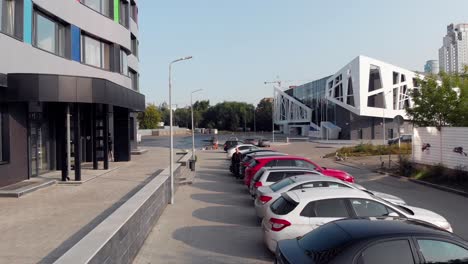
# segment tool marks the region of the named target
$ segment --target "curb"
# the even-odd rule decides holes
[[[385,172],[378,170],[373,170],[374,172],[393,177],[407,180],[408,181],[416,183],[430,187],[441,190],[459,195],[466,197],[468,197],[468,193],[463,191],[440,185],[427,182],[402,176]]]

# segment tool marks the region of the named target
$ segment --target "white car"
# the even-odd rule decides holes
[[[254,176],[251,181],[249,188],[250,193],[255,199],[256,195],[257,188],[264,186],[269,186],[286,178],[287,178],[299,175],[309,174],[322,175],[322,174],[315,170],[311,168],[293,167],[286,166],[284,167],[264,167],[259,170]]]
[[[240,144],[227,150],[227,158],[230,159],[231,159],[236,150],[236,148],[238,148],[240,152],[245,152],[256,149],[258,149],[260,148],[256,146],[251,144]]]
[[[397,205],[404,205],[407,203],[402,199],[392,195],[368,190],[364,187],[358,184],[346,182],[332,177],[314,174],[305,174],[307,175],[302,175],[286,178],[271,185],[259,187],[256,191],[255,199],[254,203],[257,217],[263,218],[267,209],[281,194],[289,191],[306,189],[309,188],[349,188],[363,191]]]
[[[305,235],[305,234],[326,223],[336,220],[345,218],[368,217],[390,217],[420,220],[437,226],[450,232],[453,231],[447,220],[443,217],[431,211],[405,205],[395,205],[380,199],[365,192],[349,188],[310,188],[283,193],[279,198],[268,207],[262,222],[262,227],[264,235],[264,241],[269,249],[273,252],[276,250],[277,242],[284,239],[290,239]]]

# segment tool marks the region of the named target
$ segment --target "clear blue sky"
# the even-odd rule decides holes
[[[262,83],[267,80],[274,80],[278,77],[283,80],[313,80],[332,74],[358,55],[362,54],[413,70],[422,70],[426,59],[438,59],[438,51],[448,24],[468,22],[468,0],[394,0],[390,1],[360,0],[329,0],[325,1],[297,0],[139,0],[140,9],[140,84],[147,101],[159,104],[168,100],[168,63],[176,58],[192,55],[193,60],[176,64],[174,68],[174,94],[173,103],[183,106],[190,104],[190,90],[205,89],[193,99],[209,99],[212,104],[224,101],[241,101],[257,104],[261,98],[271,96],[272,88]]]

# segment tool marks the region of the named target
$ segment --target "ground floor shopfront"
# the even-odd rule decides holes
[[[81,168],[83,163],[88,163],[94,169],[108,169],[110,159],[119,162],[131,161],[131,148],[136,148],[136,113],[144,109],[144,96],[134,91],[105,80],[81,77],[49,75],[14,74],[8,77],[7,87],[0,87],[1,132],[0,181],[0,187],[12,184],[35,177],[47,172],[58,170],[62,171],[62,180],[81,180]]]

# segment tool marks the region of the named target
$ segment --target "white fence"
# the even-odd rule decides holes
[[[463,168],[464,170],[468,170],[468,127],[443,127],[440,131],[434,127],[422,127],[418,128],[414,128],[413,145],[413,160],[417,163],[429,165],[443,164],[445,166],[452,169]]]

